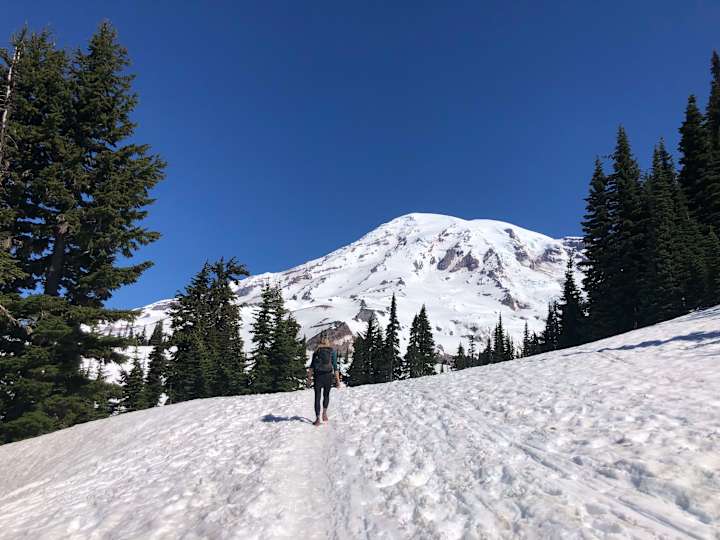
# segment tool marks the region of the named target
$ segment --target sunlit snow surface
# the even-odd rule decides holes
[[[528,359],[411,381],[333,391],[329,425],[313,427],[311,392],[202,400],[118,416],[0,448],[0,538],[116,538],[243,538],[447,538],[720,538],[720,307],[582,347]]]

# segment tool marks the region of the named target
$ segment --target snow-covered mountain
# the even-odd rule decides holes
[[[126,414],[81,425],[30,440],[0,446],[0,536],[4,539],[261,539],[384,539],[663,538],[718,539],[720,518],[720,307],[605,340],[525,359],[407,381],[331,391],[330,424],[312,427],[312,391],[200,400]]]
[[[519,338],[526,320],[531,330],[541,330],[546,315],[548,301],[559,296],[568,257],[582,258],[580,238],[570,237],[558,240],[504,222],[480,219],[470,221],[443,215],[413,213],[400,217],[379,227],[356,241],[325,256],[280,273],[266,273],[250,277],[238,283],[236,293],[241,304],[246,336],[264,283],[270,282],[281,286],[289,308],[310,340],[328,329],[339,347],[348,342],[353,334],[362,330],[370,314],[374,312],[383,326],[387,323],[389,302],[393,293],[397,295],[399,316],[405,340],[412,317],[426,304],[438,345],[444,352],[453,352],[462,338],[466,343],[471,335],[481,340],[495,324],[500,312],[508,329]],[[145,307],[134,324],[137,331],[144,326],[149,335],[155,322],[166,318],[170,300],[164,300]]]

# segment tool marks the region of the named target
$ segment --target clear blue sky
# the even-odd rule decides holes
[[[83,46],[101,19],[111,19],[130,53],[140,95],[138,141],[150,143],[169,163],[166,180],[158,187],[147,225],[162,233],[162,239],[139,254],[157,263],[137,284],[117,292],[112,306],[133,307],[173,295],[208,258],[236,256],[254,273],[285,269],[348,243],[383,222],[412,211],[443,213],[466,218],[497,218],[554,236],[577,234],[594,157],[611,152],[617,124],[624,123],[642,165],[646,167],[652,145],[662,135],[674,149],[687,95],[708,96],[710,50],[720,47],[720,1],[420,2],[259,1],[255,2],[67,1],[5,2],[0,25],[4,39],[26,22],[33,28],[50,25],[63,47]]]

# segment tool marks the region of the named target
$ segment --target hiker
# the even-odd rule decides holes
[[[314,425],[319,426],[321,422],[320,410],[321,394],[323,394],[322,407],[322,421],[328,422],[327,410],[329,403],[329,396],[330,390],[333,385],[339,386],[340,380],[340,376],[337,364],[337,354],[327,339],[323,338],[320,342],[317,349],[313,354],[311,363],[308,369],[308,382],[312,381],[314,386],[314,402],[316,418]]]

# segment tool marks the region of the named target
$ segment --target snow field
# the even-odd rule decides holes
[[[532,358],[421,379],[332,391],[329,424],[314,428],[311,392],[200,400],[118,416],[33,439],[0,447],[0,529],[2,538],[186,538],[339,538],[431,538],[454,539],[513,538],[720,538],[720,307],[603,341]]]

